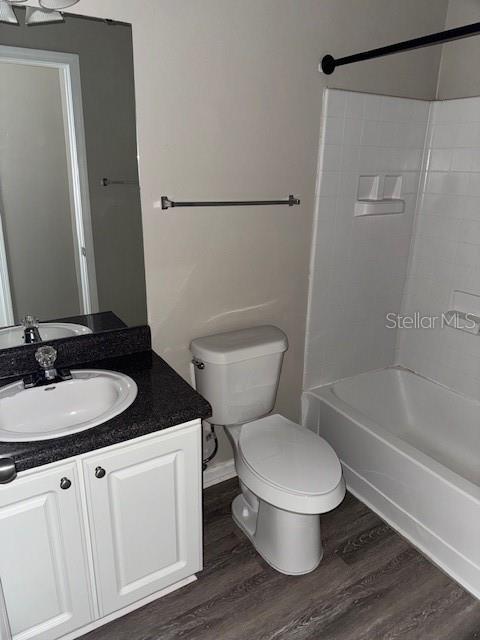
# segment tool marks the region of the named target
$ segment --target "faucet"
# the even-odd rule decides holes
[[[57,350],[50,346],[44,346],[36,350],[35,354],[35,358],[40,366],[43,370],[45,379],[47,381],[54,381],[57,376],[57,371],[54,366],[56,361],[57,355]]]
[[[41,370],[24,377],[23,381],[25,389],[51,384],[56,382],[60,382],[72,379],[72,375],[69,369],[64,368],[58,369],[54,366],[57,358],[57,350],[51,346],[46,345],[37,349],[35,353],[35,358],[41,368]]]
[[[39,343],[42,342],[42,339],[39,332],[39,328],[38,321],[31,315],[25,315],[22,321],[22,325],[24,329],[24,340],[25,344]]]

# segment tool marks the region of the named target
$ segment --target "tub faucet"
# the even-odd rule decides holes
[[[39,343],[42,342],[42,339],[39,332],[39,328],[38,322],[34,317],[30,315],[26,315],[22,320],[22,324],[24,331],[24,340],[25,344]]]

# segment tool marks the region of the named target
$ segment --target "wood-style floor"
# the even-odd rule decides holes
[[[86,640],[398,640],[480,640],[480,603],[439,570],[360,502],[348,494],[342,505],[322,518],[325,557],[316,571],[301,577],[284,576],[271,569],[256,553],[248,541],[231,521],[230,503],[238,492],[238,481],[231,480],[206,490],[204,506],[205,520],[205,568],[196,582],[86,636]]]

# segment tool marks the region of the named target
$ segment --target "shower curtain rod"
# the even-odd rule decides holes
[[[325,55],[322,59],[321,64],[321,68],[324,73],[328,75],[332,74],[336,67],[381,57],[401,52],[434,45],[473,36],[480,34],[480,22],[476,22],[471,24],[420,37],[390,45],[335,59],[332,55]]]

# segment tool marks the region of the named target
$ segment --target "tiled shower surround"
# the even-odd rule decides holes
[[[304,388],[310,388],[365,371],[400,364],[463,393],[480,399],[480,337],[446,327],[395,330],[387,327],[386,315],[390,313],[411,316],[440,316],[451,308],[452,291],[457,290],[480,295],[480,97],[432,103],[414,100],[333,90],[327,90],[322,121],[316,201],[317,205],[312,255]],[[401,198],[405,200],[404,214],[354,217],[359,175],[402,175],[403,182]]]
[[[427,146],[426,170],[419,201],[412,252],[404,297],[403,314],[419,313],[425,316],[440,316],[452,306],[452,291],[459,290],[480,296],[480,97],[432,103]],[[480,400],[480,337],[437,324],[435,329],[400,329],[396,358],[398,362],[453,389]]]
[[[364,371],[388,366],[395,361],[396,331],[385,328],[385,317],[388,312],[400,312],[406,277],[412,230],[429,110],[429,102],[327,89],[322,122],[316,200],[316,218],[312,254],[304,388],[310,388]],[[401,175],[403,180],[402,198],[406,201],[404,214],[353,218],[360,175],[385,175]]]

